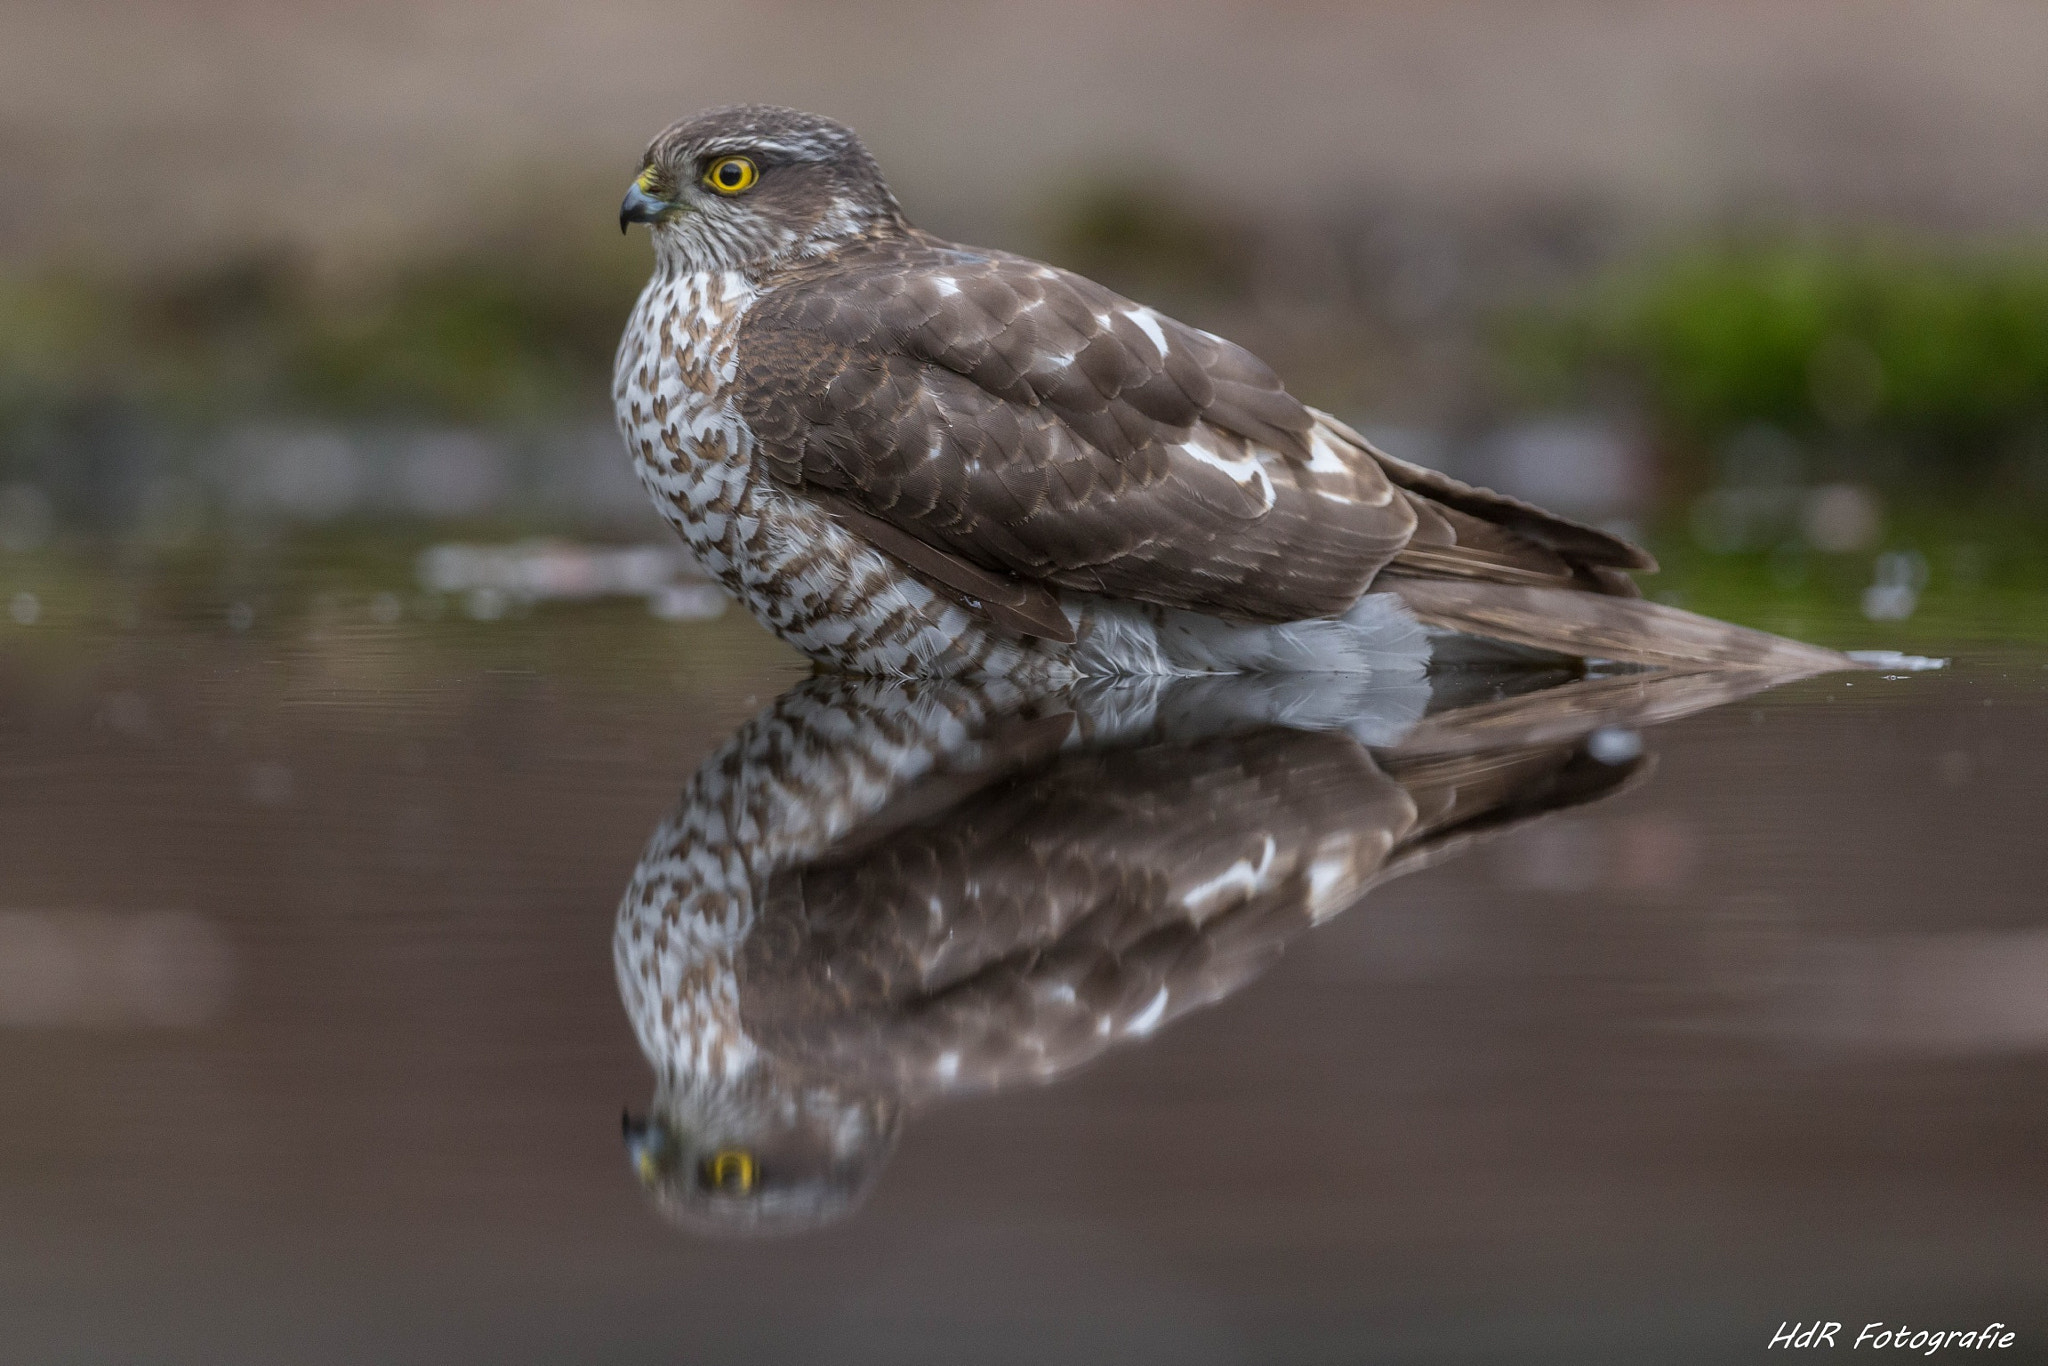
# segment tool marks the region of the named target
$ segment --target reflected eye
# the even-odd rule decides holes
[[[714,160],[705,170],[703,180],[706,185],[722,194],[736,195],[750,188],[759,178],[758,168],[752,160],[743,156],[726,156]]]
[[[748,1194],[757,1183],[759,1174],[758,1165],[751,1153],[740,1149],[724,1149],[701,1162],[700,1172],[704,1185],[710,1189],[731,1194]]]

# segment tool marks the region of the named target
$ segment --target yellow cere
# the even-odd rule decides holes
[[[738,1149],[727,1149],[720,1151],[704,1163],[704,1170],[709,1185],[718,1190],[746,1195],[758,1180],[758,1167],[751,1153]]]
[[[706,168],[703,178],[706,185],[720,193],[730,195],[741,193],[752,186],[759,178],[758,168],[752,160],[743,156],[727,156],[716,159]]]

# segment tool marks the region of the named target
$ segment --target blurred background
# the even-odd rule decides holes
[[[199,593],[194,609],[248,615],[255,605],[221,587],[224,564],[286,560],[372,590],[380,614],[457,609],[487,620],[553,594],[639,597],[668,618],[717,611],[639,494],[612,431],[605,390],[612,347],[649,258],[644,234],[619,238],[614,207],[646,138],[672,119],[722,101],[779,101],[843,117],[867,136],[915,220],[939,232],[1052,258],[1236,339],[1267,357],[1299,395],[1356,423],[1397,454],[1644,535],[1665,561],[1667,600],[1849,645],[1917,636],[2039,635],[2048,617],[2048,240],[2048,10],[2022,0],[1506,0],[1184,4],[371,0],[306,7],[277,0],[6,0],[0,22],[0,630],[135,612],[151,593]],[[592,547],[649,547],[624,561]]]

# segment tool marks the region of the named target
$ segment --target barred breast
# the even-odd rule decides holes
[[[642,484],[705,569],[771,630],[807,656],[845,672],[872,675],[1063,677],[1073,672],[1063,654],[997,634],[848,531],[808,499],[777,486],[756,466],[752,433],[733,403],[737,330],[758,291],[740,271],[682,273],[658,270],[639,299],[615,360],[614,395],[617,419]]]

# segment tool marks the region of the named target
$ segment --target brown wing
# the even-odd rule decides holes
[[[774,478],[839,501],[852,526],[869,517],[912,538],[931,553],[871,540],[961,597],[987,597],[987,574],[1253,620],[1291,620],[1343,612],[1415,530],[1414,510],[1365,449],[1336,436],[1247,351],[1134,304],[1085,279],[1019,258],[955,248],[921,237],[876,244],[779,277],[747,314],[739,342],[739,407]]]

